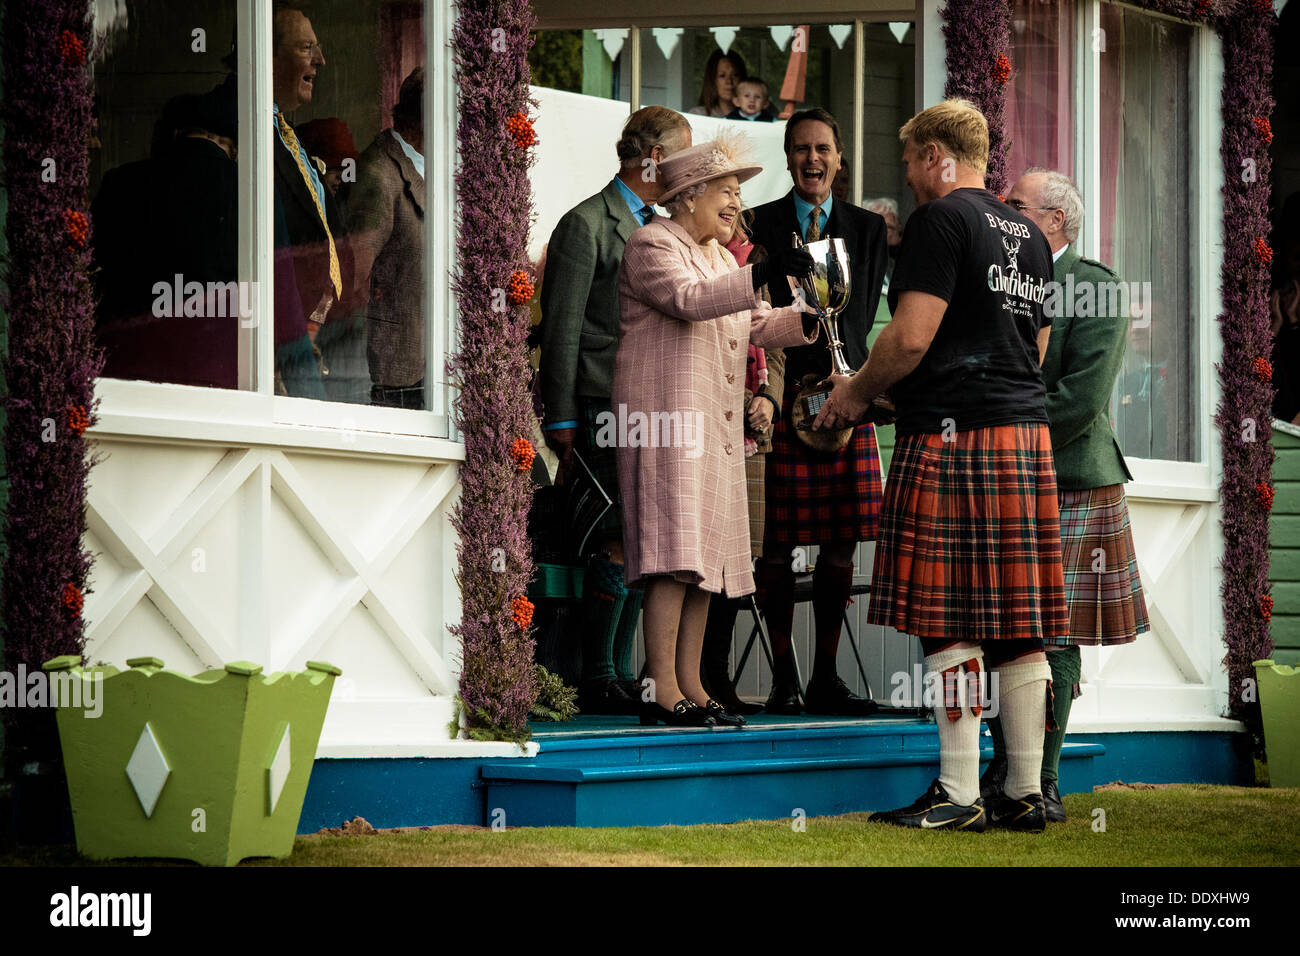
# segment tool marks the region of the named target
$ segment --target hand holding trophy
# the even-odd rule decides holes
[[[831,376],[850,376],[854,374],[842,351],[843,341],[839,338],[837,316],[847,305],[851,292],[850,263],[844,240],[840,238],[821,239],[805,245],[797,234],[793,234],[794,247],[803,248],[813,257],[814,267],[812,274],[802,279],[788,277],[792,292],[815,312],[828,342],[831,356]],[[866,417],[847,428],[832,430],[813,430],[813,423],[830,395],[832,384],[829,378],[818,380],[816,376],[806,375],[792,407],[792,418],[796,434],[805,445],[819,451],[836,453],[847,445],[857,424],[868,422],[886,424],[895,420],[894,405],[884,396],[877,397],[870,403]]]

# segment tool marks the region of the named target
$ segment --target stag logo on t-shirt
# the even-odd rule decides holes
[[[1008,255],[1009,260],[1008,269],[1014,272],[1019,272],[1018,257],[1021,241],[1019,237],[1004,236],[1002,238],[1003,246]]]

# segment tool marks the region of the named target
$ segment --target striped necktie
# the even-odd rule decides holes
[[[305,164],[301,147],[295,134],[282,113],[277,112],[275,116],[281,135],[294,157],[319,216],[327,237],[329,253],[329,271],[336,298],[341,297],[342,287],[340,266],[335,244],[320,197]]]
[[[822,210],[819,206],[814,206],[810,214],[810,224],[808,228],[806,242],[810,243],[821,239],[821,230],[819,222]]]

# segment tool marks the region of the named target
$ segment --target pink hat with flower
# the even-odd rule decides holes
[[[741,184],[762,172],[762,166],[748,165],[748,142],[741,135],[724,133],[709,142],[674,153],[657,164],[666,191],[654,201],[662,206],[690,186],[734,174]]]

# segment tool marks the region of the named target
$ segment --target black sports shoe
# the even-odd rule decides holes
[[[1059,795],[1058,782],[1055,780],[1041,779],[1041,789],[1046,819],[1049,822],[1065,822],[1067,818],[1064,809],[1063,804]]]
[[[910,806],[896,810],[873,813],[868,820],[874,822],[882,822],[905,827],[932,829],[965,830],[982,833],[986,827],[985,811],[982,799],[977,799],[974,805],[966,806],[954,804],[937,778],[925,794]]]
[[[1007,773],[1007,759],[1003,756],[995,756],[980,779],[980,786],[981,796],[987,808],[991,800],[1002,796]]]
[[[1040,795],[1032,794],[1015,800],[1001,795],[987,803],[989,826],[1023,832],[1043,832],[1046,828],[1046,820],[1043,799]]]

